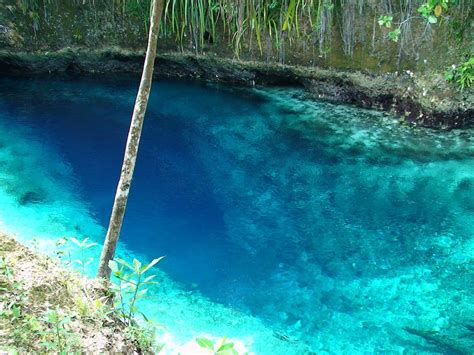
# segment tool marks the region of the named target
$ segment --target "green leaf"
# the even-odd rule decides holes
[[[290,24],[291,19],[292,19],[296,4],[296,1],[294,0],[290,0],[290,3],[289,3],[286,15],[286,18],[282,27],[282,31],[286,31],[288,28]]]
[[[142,312],[139,311],[138,313],[142,315],[142,316],[146,322],[149,322],[149,320],[147,316]]]
[[[235,348],[234,347],[234,343],[226,343],[224,344],[218,348],[217,352],[231,349]]]
[[[379,17],[378,22],[379,26],[384,26],[388,28],[389,28],[392,26],[393,16],[392,16],[383,15]]]
[[[49,323],[56,323],[58,320],[58,315],[56,311],[50,311],[46,314],[46,318],[45,320]]]
[[[426,4],[421,5],[417,10],[423,17],[428,18],[432,10],[432,9],[429,4],[424,3]]]
[[[227,339],[227,338],[225,335],[216,345],[216,346],[219,351],[221,348],[225,343]]]
[[[428,17],[428,22],[432,24],[438,23],[437,22],[437,18],[435,16],[431,15]]]
[[[16,306],[12,308],[12,316],[15,318],[19,318],[21,314],[21,310],[20,307]]]
[[[211,340],[205,338],[199,337],[201,338],[196,338],[196,342],[199,343],[197,344],[203,348],[207,348],[213,351],[214,351],[214,346]]]
[[[401,34],[401,30],[399,29],[395,29],[395,30],[388,33],[388,37],[393,41],[398,42],[399,36]]]
[[[59,324],[61,325],[65,325],[71,322],[72,321],[72,317],[71,316],[67,316],[59,320]]]
[[[141,273],[144,273],[156,264],[162,260],[165,256],[164,256],[157,258],[153,260],[147,265],[143,266],[142,270],[141,268]]]
[[[452,81],[454,78],[454,74],[453,70],[447,70],[446,72],[445,70],[444,77],[446,81]]]
[[[158,275],[151,275],[147,277],[143,280],[143,282],[144,284],[149,283],[152,279],[156,277]]]
[[[134,268],[124,260],[119,258],[115,258],[114,260],[118,263],[131,270],[134,270]]]

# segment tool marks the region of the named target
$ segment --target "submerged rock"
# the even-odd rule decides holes
[[[45,200],[45,196],[43,194],[33,191],[29,191],[25,193],[19,198],[19,204],[21,205],[25,205],[39,203],[43,202]]]

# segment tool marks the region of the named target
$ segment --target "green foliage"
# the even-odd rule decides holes
[[[379,26],[382,26],[387,28],[391,28],[393,19],[393,16],[383,15],[379,17],[378,22]]]
[[[164,13],[160,32],[166,36],[173,36],[182,47],[191,45],[196,52],[204,50],[208,43],[215,43],[222,37],[231,42],[231,47],[238,58],[244,42],[248,43],[255,40],[261,53],[263,54],[264,44],[269,43],[276,49],[280,49],[284,39],[290,42],[302,37],[308,41],[313,41],[313,37],[326,38],[325,32],[330,25],[327,21],[327,15],[335,10],[335,0],[165,0]],[[105,0],[71,0],[72,4],[79,8],[84,6],[95,7],[99,9],[107,8],[117,14],[144,23],[144,29],[148,30],[150,0],[116,0],[112,2]],[[59,4],[60,0],[22,0],[17,2],[16,7],[10,6],[12,13],[17,9],[27,17],[32,26],[36,36],[40,24],[47,24],[47,13]],[[77,41],[84,41],[85,34],[76,32],[72,36]]]
[[[398,42],[399,37],[401,33],[401,29],[399,28],[395,29],[395,30],[388,33],[388,38],[393,41],[396,42]]]
[[[41,343],[44,348],[49,351],[59,352],[61,354],[68,354],[77,341],[76,335],[67,329],[68,324],[72,322],[72,317],[61,314],[58,309],[53,310],[48,310],[42,319],[42,321],[50,326],[41,333],[45,336],[45,340]]]
[[[156,353],[160,351],[163,346],[155,344],[155,337],[156,325],[149,321],[144,313],[138,311],[136,303],[147,294],[148,290],[145,286],[156,284],[153,280],[157,275],[145,275],[149,270],[165,257],[158,257],[147,264],[143,264],[134,258],[131,265],[122,259],[116,258],[108,263],[113,275],[117,280],[117,284],[112,284],[112,288],[116,293],[118,298],[115,304],[116,309],[120,312],[123,321],[127,326],[126,334],[130,338],[136,341],[141,349],[153,349]],[[135,318],[137,313],[141,314],[146,322],[146,325],[141,324],[137,327]]]
[[[67,326],[72,320],[72,316],[62,316],[58,310],[47,310],[41,318],[37,318],[35,315],[28,313],[30,306],[28,305],[29,295],[19,283],[14,281],[12,269],[7,265],[5,259],[0,259],[0,278],[7,280],[2,287],[4,292],[0,295],[0,321],[8,323],[12,330],[9,335],[14,346],[23,349],[27,349],[31,347],[32,341],[37,340],[40,345],[45,351],[63,354],[68,353],[77,342],[76,335],[68,330]]]
[[[418,7],[417,11],[425,21],[429,24],[434,24],[438,23],[438,19],[442,14],[444,12],[448,10],[448,2],[454,3],[454,0],[428,0],[424,3]],[[403,24],[416,18],[415,16],[409,16],[408,18],[398,24],[396,29],[388,33],[388,38],[397,43],[402,32],[402,26]],[[379,26],[389,28],[391,28],[393,23],[393,16],[385,15],[379,16],[378,22]]]
[[[142,265],[142,263],[136,259],[133,259],[132,265],[121,259],[117,258],[109,262],[109,266],[113,274],[117,278],[118,282],[117,285],[112,285],[119,297],[117,304],[117,308],[121,311],[124,322],[130,326],[133,322],[135,316],[138,311],[136,304],[137,301],[145,296],[149,289],[143,287],[157,283],[152,281],[157,275],[144,276],[150,269],[165,257],[161,257],[152,260],[150,263]],[[146,316],[142,313],[143,317],[147,320]]]
[[[223,337],[220,341],[215,344],[210,340],[206,338],[200,337],[195,339],[200,347],[207,350],[211,353],[217,355],[238,355],[238,352],[234,348],[234,343],[230,342],[227,342],[227,337]]]
[[[83,319],[87,321],[93,321],[98,319],[104,322],[111,322],[113,321],[112,317],[115,311],[107,302],[107,298],[105,295],[104,297],[95,299],[91,302],[81,297],[76,298],[74,301],[77,311],[78,315]]]
[[[94,259],[90,257],[86,259],[85,254],[85,250],[89,249],[98,245],[97,243],[88,243],[89,238],[85,238],[81,241],[79,241],[75,238],[71,236],[70,241],[75,244],[76,247],[80,249],[81,259],[78,259],[74,260],[74,263],[78,264],[82,269],[83,274],[85,274],[85,269],[93,260]]]
[[[73,35],[73,37],[76,41],[77,42],[81,42],[83,38],[83,36],[79,30],[76,30]]]
[[[139,348],[144,350],[147,349],[151,350],[154,353],[159,353],[163,348],[165,344],[156,344],[156,340],[155,333],[156,326],[150,322],[145,325],[140,325],[140,327],[133,325],[129,325],[125,330],[125,334],[128,338],[133,340],[137,343]]]
[[[377,1],[373,2],[361,1],[357,2],[328,0],[165,0],[163,17],[160,29],[162,36],[174,39],[182,49],[191,49],[198,53],[206,51],[211,45],[220,41],[228,43],[235,56],[239,59],[243,50],[258,50],[262,56],[265,52],[270,55],[278,54],[283,62],[285,54],[285,44],[301,43],[310,48],[319,42],[318,55],[326,55],[332,47],[330,43],[335,31],[340,31],[350,47],[354,45],[355,17],[354,11],[358,8],[361,16],[363,7],[371,6],[374,14],[380,14],[380,8],[392,8],[393,13],[383,14],[374,19],[381,27],[392,30],[382,34],[392,41],[398,41],[402,47],[403,41],[399,40],[411,26],[401,26],[408,21],[421,18],[428,24],[439,23],[441,18],[456,24],[456,31],[462,36],[469,21],[462,13],[470,13],[466,6],[459,5],[457,12],[444,16],[448,9],[458,4],[458,0],[423,0],[416,3],[421,5],[398,21],[395,17],[409,8],[413,8],[411,4]],[[140,29],[148,31],[150,0],[70,0],[79,12],[84,7],[96,8],[98,13],[106,9],[113,14],[114,21],[122,19],[144,25]],[[10,6],[11,11],[21,11],[36,33],[38,26],[47,25],[48,11],[54,12],[61,0],[19,0],[16,6]],[[78,43],[88,43],[88,31],[76,32],[71,35]],[[345,54],[352,55],[352,49],[344,50]]]
[[[13,257],[12,259],[0,255],[0,327],[2,335],[0,342],[0,352],[5,351],[9,353],[51,353],[62,354],[79,353],[83,347],[80,335],[95,331],[104,326],[116,325],[123,312],[114,308],[109,295],[102,295],[84,281],[78,282],[73,276],[58,270],[51,270],[53,264],[48,262],[43,264],[43,257],[32,258],[45,270],[33,267],[39,278],[38,282],[30,282],[24,283],[25,278],[33,275],[21,273],[16,275],[15,270],[25,267],[22,262],[22,258]],[[155,354],[161,347],[155,345],[155,333],[156,325],[150,322],[139,326],[131,320],[126,327],[122,327],[125,337],[131,339],[144,353],[153,350]],[[128,280],[138,287],[135,301],[140,297],[141,286],[151,282],[146,273],[160,260],[157,259],[146,265],[142,265],[137,261],[133,262],[133,273],[142,276],[142,282],[137,282],[132,277]],[[86,249],[93,244],[86,240],[71,242],[79,248]],[[68,238],[62,238],[56,244],[60,249],[68,246]],[[46,277],[45,272],[53,272],[52,278]],[[49,284],[50,280],[58,280],[56,284]],[[59,252],[59,258],[65,255]],[[27,254],[30,260],[31,255]]]
[[[426,21],[431,24],[434,24],[438,22],[438,16],[439,18],[444,11],[448,10],[448,6],[449,0],[429,0],[420,6],[417,10]]]
[[[471,88],[474,81],[474,57],[471,56],[469,59],[462,63],[458,67],[454,66],[449,69],[445,72],[445,79],[448,81],[455,82],[460,90],[463,91],[467,88]]]

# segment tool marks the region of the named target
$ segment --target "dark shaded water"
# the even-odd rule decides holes
[[[307,102],[300,91],[291,89],[255,92],[208,87],[193,83],[163,81],[155,85],[148,110],[136,172],[120,241],[130,251],[146,258],[167,255],[162,267],[171,277],[214,301],[257,317],[274,330],[317,351],[346,352],[415,350],[423,341],[402,331],[405,325],[425,328],[454,329],[449,320],[468,310],[472,292],[473,222],[474,154],[472,131],[435,132],[404,129],[390,116],[357,108]],[[26,235],[60,236],[71,233],[101,241],[107,223],[119,172],[137,84],[136,79],[82,79],[66,80],[0,79],[0,187],[1,217],[4,225]],[[436,353],[436,344],[417,349]]]

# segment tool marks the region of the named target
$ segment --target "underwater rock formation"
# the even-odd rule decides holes
[[[36,192],[32,191],[29,191],[25,193],[19,198],[19,204],[21,205],[25,205],[35,203],[40,203],[44,201],[44,198],[41,193]]]

